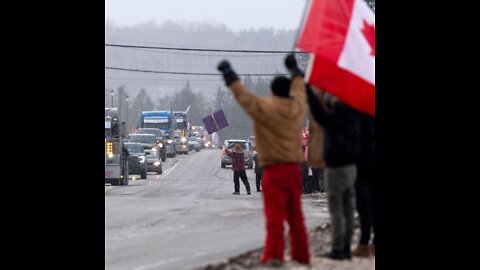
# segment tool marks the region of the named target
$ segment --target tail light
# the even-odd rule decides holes
[[[250,158],[253,154],[251,149],[249,149],[248,151],[248,155]]]
[[[225,149],[222,149],[221,152],[221,156],[224,156],[225,154]]]

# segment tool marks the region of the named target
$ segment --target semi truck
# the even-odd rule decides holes
[[[157,128],[163,130],[165,134],[165,137],[163,143],[165,148],[165,152],[167,157],[176,157],[176,144],[173,132],[176,128],[176,124],[174,120],[174,117],[171,111],[142,111],[140,118],[140,128]]]
[[[105,179],[105,183],[109,183],[112,185],[128,185],[128,180],[129,176],[128,171],[128,150],[124,147],[123,143],[125,135],[125,122],[121,122],[119,118],[118,109],[116,108],[105,108]]]

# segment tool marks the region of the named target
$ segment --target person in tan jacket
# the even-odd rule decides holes
[[[275,77],[271,83],[272,97],[259,97],[254,94],[242,84],[228,61],[224,60],[217,67],[222,73],[225,81],[239,103],[254,121],[254,133],[256,140],[258,158],[259,164],[263,167],[262,192],[266,222],[266,243],[261,260],[263,264],[278,265],[283,264],[284,246],[284,228],[283,223],[286,218],[290,229],[289,233],[291,244],[291,259],[303,264],[309,264],[310,257],[306,232],[301,204],[302,186],[302,176],[299,165],[303,158],[301,136],[305,111],[307,107],[304,77],[303,72],[299,69],[294,54],[289,54],[285,60],[285,64],[292,76],[291,80],[284,76]]]

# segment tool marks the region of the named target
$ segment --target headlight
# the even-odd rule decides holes
[[[145,156],[139,156],[139,159],[140,163],[144,163],[145,161]]]
[[[166,140],[168,141],[166,142],[170,144],[173,143],[173,140],[169,139],[170,140]]]
[[[163,143],[159,143],[160,148],[163,148]]]
[[[186,142],[186,138],[184,137],[182,137],[181,140],[182,142]]]
[[[159,166],[161,164],[159,163],[161,162],[158,161],[154,162],[155,167],[156,166]]]

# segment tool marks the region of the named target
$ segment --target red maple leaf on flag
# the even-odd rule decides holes
[[[363,22],[363,27],[361,30],[366,40],[369,44],[372,50],[370,54],[373,56],[375,56],[375,28],[374,24],[368,24],[364,19]]]

